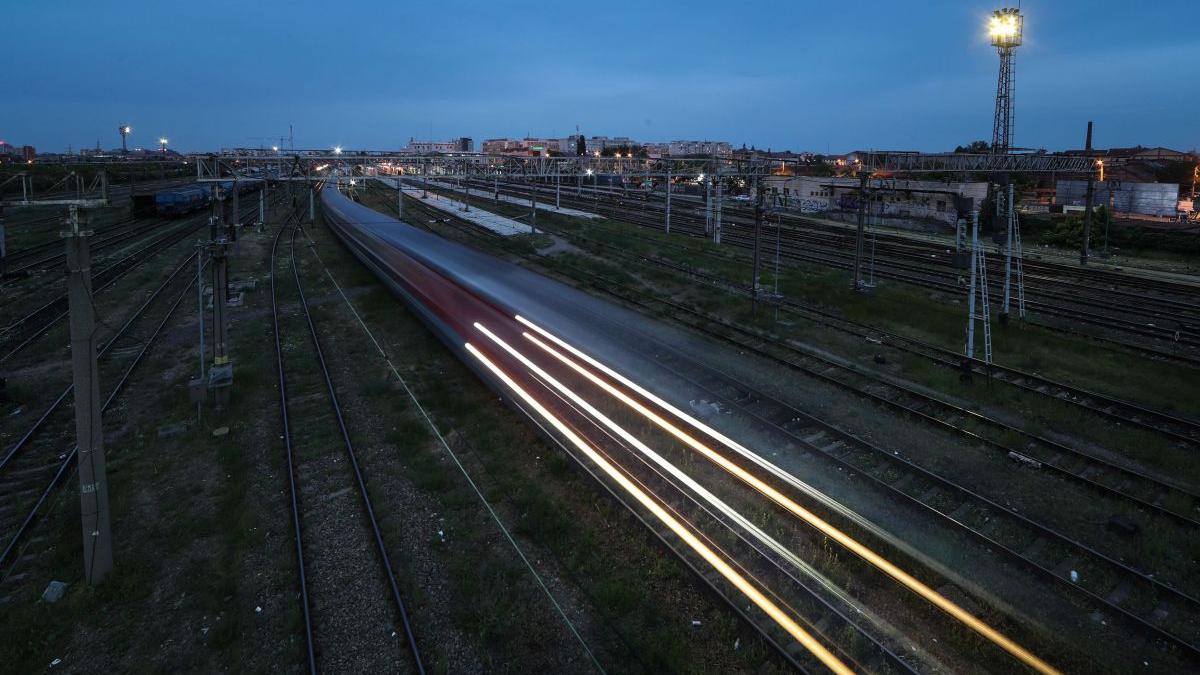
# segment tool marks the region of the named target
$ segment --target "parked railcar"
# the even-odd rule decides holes
[[[155,205],[156,211],[160,216],[173,217],[182,216],[202,208],[211,202],[211,192],[206,186],[198,185],[191,185],[161,191],[155,194]]]

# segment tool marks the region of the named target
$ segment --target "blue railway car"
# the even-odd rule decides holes
[[[190,185],[157,192],[155,196],[155,204],[156,212],[161,216],[182,216],[204,207],[211,202],[211,192],[206,186],[198,185]]]

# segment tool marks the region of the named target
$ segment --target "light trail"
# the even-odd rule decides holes
[[[739,512],[696,481],[690,476],[629,432],[557,379],[477,321],[474,326],[516,359],[623,440],[633,446],[655,464],[699,495],[714,508],[735,522],[756,539],[813,579],[829,592],[835,595],[842,601],[852,606],[856,604],[851,598],[814,568]]]
[[[525,332],[525,337],[563,363],[715,463],[723,469],[839,543],[954,618],[1040,673],[1057,674],[1058,670],[1017,643],[872,550],[704,444],[540,340]],[[672,414],[776,475],[787,473],[760,456],[674,406],[528,320],[518,315],[518,321]]]
[[[570,442],[582,452],[606,474],[645,508],[773,620],[831,670],[842,675],[854,672],[756,588],[647,494],[581,438],[472,344],[467,342],[465,348]]]

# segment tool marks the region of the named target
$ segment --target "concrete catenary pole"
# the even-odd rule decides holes
[[[1007,320],[1010,306],[1013,250],[1015,242],[1014,238],[1015,212],[1013,208],[1014,202],[1014,190],[1012,182],[1008,178],[1007,183],[1006,207],[1005,209],[1006,227],[1005,264],[1005,274],[1003,292],[1003,300],[1001,314],[1001,320]]]
[[[712,236],[713,222],[712,184],[711,176],[704,180],[705,190],[705,231],[706,235]]]
[[[978,210],[974,205],[972,199],[971,219],[971,243],[970,250],[971,262],[969,282],[968,317],[966,355],[967,359],[974,359],[975,318],[977,277],[977,270],[979,266],[977,258],[979,245],[978,238],[979,216]]]
[[[716,173],[715,180],[716,184],[715,205],[715,212],[713,228],[713,239],[714,243],[721,244],[722,231],[722,201],[723,203],[721,172],[719,164],[716,168]]]
[[[754,180],[754,187],[756,195],[754,211],[754,237],[752,283],[752,310],[757,311],[759,295],[760,264],[761,262],[760,247],[763,210],[763,187],[760,178],[756,176]]]
[[[530,192],[530,196],[531,212],[530,217],[531,227],[536,234],[537,214],[536,185],[530,184],[529,188]]]
[[[0,203],[0,280],[2,280],[7,270],[6,236],[4,214],[4,206]]]
[[[865,171],[860,170],[860,183],[858,197],[858,207],[856,237],[853,278],[853,290],[859,290],[861,286],[861,267],[864,243],[864,234],[866,210],[867,185],[869,174]]]
[[[89,248],[87,243],[86,216],[81,213],[76,205],[70,207],[70,230],[65,232],[68,276],[69,319],[72,356],[74,403],[78,452],[77,461],[80,484],[80,499],[85,577],[90,585],[98,585],[113,568],[113,557],[96,354],[95,319],[93,306]]]
[[[666,186],[665,209],[665,233],[670,235],[671,213],[672,180],[670,163],[666,164]]]
[[[397,206],[398,220],[403,221],[404,214],[403,211],[403,190],[402,175],[398,173],[396,178],[397,194]]]
[[[1087,264],[1090,254],[1090,234],[1093,216],[1094,182],[1094,172],[1089,168],[1087,178],[1085,213],[1081,243],[1080,258],[1081,264]],[[1088,121],[1085,145],[1085,153],[1090,158],[1092,154],[1093,121]]]

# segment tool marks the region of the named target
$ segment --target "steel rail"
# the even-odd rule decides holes
[[[346,424],[333,381],[326,362],[319,335],[312,317],[299,272],[295,252],[295,236],[301,230],[298,224],[293,227],[289,243],[293,276],[315,354],[315,359],[320,368],[345,451],[352,467],[361,502],[372,532],[375,545],[387,578],[392,598],[402,622],[405,635],[417,672],[424,675],[425,668],[416,640],[408,610],[402,597],[392,564],[376,515],[375,509],[352,441]],[[290,434],[290,429],[285,429],[285,434]]]

